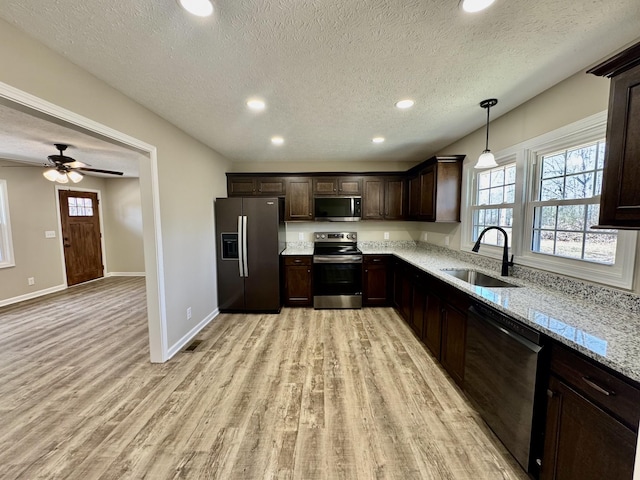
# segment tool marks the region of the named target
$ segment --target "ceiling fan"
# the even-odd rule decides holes
[[[49,155],[48,158],[50,165],[45,164],[45,167],[50,167],[42,175],[49,180],[61,183],[66,183],[70,180],[75,183],[81,181],[84,174],[81,172],[92,172],[99,173],[122,176],[123,172],[91,168],[87,164],[78,161],[68,156],[64,155],[64,151],[69,147],[65,144],[53,144],[59,152],[59,154]]]

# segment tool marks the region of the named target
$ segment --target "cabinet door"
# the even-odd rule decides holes
[[[569,480],[573,479],[588,480],[612,479],[621,480],[632,480],[637,435],[611,417],[557,378],[551,376],[549,384],[547,416],[544,451],[540,480]]]
[[[269,196],[284,196],[286,190],[285,186],[285,182],[286,182],[284,177],[258,177],[256,180],[256,194],[260,195]]]
[[[229,175],[227,182],[227,188],[228,196],[250,196],[254,194],[256,189],[256,179],[252,177],[230,177]]]
[[[436,358],[440,361],[441,355],[441,302],[440,297],[429,290],[426,295],[426,301],[424,318],[423,337],[423,341]]]
[[[434,221],[436,216],[435,212],[436,204],[436,165],[431,165],[423,170],[419,175],[420,183],[420,198],[419,217],[428,221]]]
[[[285,198],[285,220],[292,221],[298,220],[303,221],[313,220],[312,198],[312,183],[310,178],[304,177],[294,177],[288,179],[286,185],[287,194]]]
[[[357,196],[361,195],[361,191],[362,179],[358,177],[338,177],[337,181],[338,183],[338,193],[341,195],[350,195]]]
[[[384,179],[380,177],[365,177],[363,181],[362,212],[362,220],[382,220],[384,217],[384,213],[383,209],[384,205],[385,187]]]
[[[426,285],[422,278],[422,274],[415,274],[414,278],[412,300],[411,325],[414,331],[419,338],[423,338],[424,321],[426,310],[426,292],[427,290]]]
[[[365,306],[386,306],[389,302],[389,287],[387,263],[387,258],[383,256],[365,256],[363,275],[364,273],[363,290],[363,302]]]
[[[411,219],[419,219],[421,198],[420,184],[421,180],[420,176],[416,176],[409,180],[409,197],[408,214]]]
[[[284,257],[284,302],[286,306],[312,306],[312,266],[310,257]]]
[[[606,149],[601,199],[599,224],[603,226],[614,226],[640,228],[640,173],[640,65],[611,79],[611,83],[606,144]]]
[[[442,310],[442,328],[441,351],[441,363],[457,384],[462,387],[464,375],[465,341],[466,335],[466,315],[454,308],[449,304],[445,303]]]
[[[313,177],[313,195],[338,195],[338,179],[335,177]]]
[[[386,180],[384,194],[384,218],[387,220],[400,220],[406,218],[405,209],[405,188],[406,183],[404,179],[400,178],[399,179],[391,178]]]

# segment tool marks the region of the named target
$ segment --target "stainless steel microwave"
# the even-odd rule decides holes
[[[361,219],[361,197],[314,197],[314,212],[316,221],[332,221],[336,222],[343,221],[357,221]]]

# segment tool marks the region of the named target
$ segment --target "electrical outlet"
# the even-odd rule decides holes
[[[45,238],[55,238],[56,236],[56,232],[54,231],[45,231]]]
[[[389,238],[389,232],[384,232],[383,236],[384,240],[389,240],[390,236]]]
[[[298,240],[300,241],[304,241],[304,234],[303,232],[299,232],[298,235]]]
[[[450,238],[448,235],[444,237],[444,245],[448,247],[449,247],[450,242]]]
[[[192,311],[191,307],[188,307],[186,311],[187,320],[191,319],[192,315]]]
[[[33,277],[28,277],[27,281],[29,286],[33,286],[35,283],[35,278]]]
[[[425,243],[427,240],[428,236],[427,232],[423,232],[422,237],[423,235],[422,239]]]

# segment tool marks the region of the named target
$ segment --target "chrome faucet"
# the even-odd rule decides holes
[[[508,237],[507,233],[503,228],[496,226],[491,226],[484,229],[479,235],[477,240],[472,249],[472,251],[477,253],[479,251],[481,239],[488,230],[495,229],[499,230],[503,234],[504,238],[504,244],[501,276],[508,276],[509,272],[508,267],[514,265],[513,260],[513,255],[511,256],[511,260],[509,260],[508,255]]]

